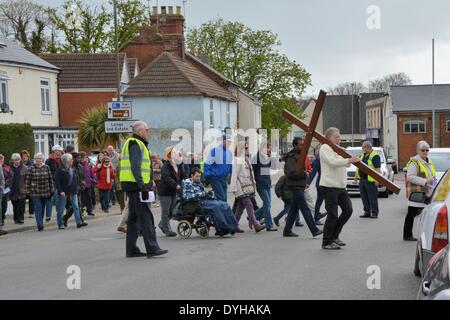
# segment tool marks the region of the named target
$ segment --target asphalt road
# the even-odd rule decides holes
[[[256,234],[249,231],[236,237],[201,239],[195,235],[189,240],[165,238],[158,232],[160,245],[171,252],[167,257],[154,259],[125,259],[125,236],[114,232],[118,217],[111,217],[91,222],[88,228],[77,230],[73,228],[64,231],[50,230],[41,233],[30,231],[10,235],[0,238],[0,299],[197,299],[201,300],[218,299],[412,299],[416,297],[420,282],[412,273],[414,260],[415,244],[402,242],[402,230],[406,209],[405,195],[380,200],[381,214],[379,220],[359,219],[362,209],[360,198],[353,198],[354,214],[341,237],[349,246],[342,251],[332,252],[321,251],[321,239],[313,239],[306,228],[298,228],[301,237],[297,239],[284,239],[281,232]],[[72,265],[80,266],[81,273],[81,290],[68,290],[66,286],[67,268]],[[368,290],[367,283],[369,266],[378,266],[381,271],[381,290]],[[274,216],[281,208],[281,202],[276,199],[273,210]],[[144,247],[141,239],[139,246]]]

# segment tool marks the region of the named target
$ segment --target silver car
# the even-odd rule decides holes
[[[430,260],[427,271],[421,283],[421,286],[419,290],[417,300],[450,300],[450,245],[438,253]]]

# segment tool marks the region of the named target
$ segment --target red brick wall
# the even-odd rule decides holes
[[[432,142],[432,117],[431,113],[413,113],[411,114],[404,114],[398,115],[398,139],[399,165],[402,169],[409,160],[412,157],[416,155],[416,146],[418,142],[423,140],[428,142],[431,146]],[[426,134],[404,134],[404,123],[410,120],[422,120],[426,122]]]
[[[84,111],[92,107],[99,106],[106,103],[111,102],[114,97],[115,99],[116,93],[114,92],[96,92],[92,93],[88,92],[80,93],[60,92],[60,125],[63,127],[76,127]]]
[[[408,162],[410,158],[416,154],[416,145],[419,141],[424,140],[428,142],[432,146],[432,113],[412,113],[408,114],[404,114],[398,115],[398,133],[399,155],[399,163],[401,168]],[[439,147],[444,148],[450,148],[450,132],[446,132],[446,124],[449,119],[450,121],[450,111],[445,112],[439,112],[437,116],[439,119],[439,127],[440,129],[438,135]],[[423,134],[404,134],[404,123],[410,120],[421,120],[426,121],[426,129],[427,133]]]
[[[446,132],[447,127],[446,125],[447,121],[450,121],[450,111],[448,112],[444,112],[439,114],[440,116],[440,147],[445,148],[450,148],[450,132]]]

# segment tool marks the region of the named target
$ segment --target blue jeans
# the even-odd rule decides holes
[[[77,225],[81,224],[82,223],[79,206],[78,203],[78,196],[77,194],[61,196],[62,195],[58,194],[56,196],[57,218],[57,222],[59,227],[63,226],[63,223],[62,216],[64,212],[68,199],[67,198],[68,196],[72,197],[70,199],[73,211]]]
[[[284,209],[276,216],[276,219],[279,220],[287,214],[289,213],[291,204],[292,204],[292,200],[283,200],[284,205]],[[296,224],[298,224],[301,222],[300,218],[300,214],[298,211],[296,218]]]
[[[284,231],[284,235],[287,235],[292,232],[292,229],[295,222],[295,218],[299,210],[301,211],[310,230],[313,235],[317,233],[319,230],[317,227],[313,217],[308,207],[306,200],[305,201],[304,189],[298,188],[300,189],[290,189],[293,197],[292,205],[291,206]]]
[[[255,213],[257,219],[260,220],[263,218],[265,219],[265,224],[266,228],[271,228],[273,227],[273,223],[271,213],[271,188],[269,187],[258,187],[257,185],[257,191],[263,202],[263,204],[262,208],[258,209]]]
[[[208,179],[211,185],[215,195],[215,198],[220,201],[227,202],[227,195],[228,181],[228,177],[223,177],[219,178],[215,177],[208,177]]]
[[[47,215],[47,217],[49,217],[49,213],[48,213],[50,210],[50,218],[51,216],[51,211],[52,207],[51,202],[51,197],[32,197],[31,200],[33,202],[35,210],[35,217],[38,228],[40,226],[44,226],[44,212],[46,209]]]
[[[111,199],[112,190],[99,190],[100,201],[101,203],[101,207],[103,211],[109,210],[110,199]]]

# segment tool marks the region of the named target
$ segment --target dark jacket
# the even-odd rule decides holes
[[[73,168],[69,168],[62,166],[57,171],[55,177],[55,186],[59,195],[62,191],[67,194],[78,194],[79,190],[79,183],[78,179],[79,179],[78,175]],[[69,172],[72,171],[72,174]]]
[[[165,161],[161,169],[161,179],[158,186],[158,196],[175,196],[177,193],[176,187],[179,185],[181,186],[181,182],[184,178],[183,167],[182,165],[178,165],[178,175],[175,171],[170,161]]]
[[[296,171],[297,163],[301,155],[292,150],[286,155],[285,159],[285,163],[284,172],[287,177],[287,184],[289,188],[293,188],[295,189],[302,188],[304,189],[306,185],[306,181],[308,177],[306,170],[298,174]]]
[[[288,201],[292,200],[292,194],[287,184],[287,176],[285,175],[283,175],[278,181],[275,186],[275,192],[278,198],[280,198],[284,201]]]
[[[55,158],[50,158],[46,160],[45,164],[49,166],[53,177],[53,179],[55,179],[57,170],[61,167],[61,161],[60,159],[56,160]]]
[[[259,151],[257,155],[252,160],[252,165],[254,173],[256,185],[258,187],[267,188],[271,188],[272,186],[272,181],[270,173],[270,169],[272,165],[271,159],[267,157],[263,158],[261,158]]]
[[[16,201],[20,199],[24,199],[26,195],[26,175],[28,171],[28,170],[24,165],[20,165],[20,166],[16,168],[17,167],[11,166],[10,168],[12,176],[11,189],[9,196],[10,200]]]
[[[129,142],[129,150],[131,166],[131,169],[135,178],[137,182],[121,182],[123,192],[137,192],[141,190],[145,186],[143,181],[141,169],[142,159],[142,154],[139,145],[134,141]],[[148,142],[138,135],[134,134],[132,137],[138,139],[144,143],[145,147],[149,148],[148,147]],[[151,174],[150,183],[146,187],[149,189],[151,189],[153,185],[153,174]]]

